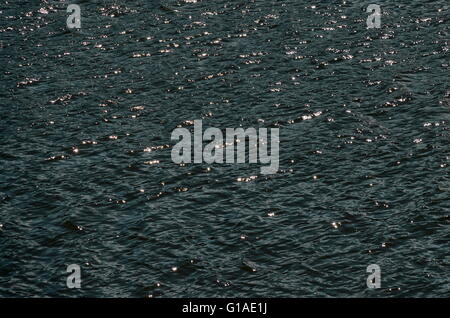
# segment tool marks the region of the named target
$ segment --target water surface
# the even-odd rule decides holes
[[[4,1],[0,3],[0,108],[0,296],[109,297],[449,297],[450,128],[449,47],[448,1],[382,1],[381,29],[366,29],[367,6],[374,1],[329,1],[313,5],[307,1],[198,1],[80,1],[82,30],[67,30],[67,1]],[[175,127],[190,127],[194,119],[202,119],[204,127],[271,127],[280,129],[280,170],[274,175],[260,175],[260,164],[175,165],[171,160],[171,133]],[[66,266],[79,263],[82,270],[82,289],[76,290],[66,288]],[[377,263],[382,269],[382,288],[368,290],[366,267]]]

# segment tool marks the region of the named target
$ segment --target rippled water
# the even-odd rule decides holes
[[[66,29],[67,1],[0,1],[1,118],[0,123],[0,296],[268,297],[357,296],[362,297],[449,296],[450,116],[448,0],[382,2],[381,29],[366,29],[367,6],[374,1],[330,1],[313,5],[306,1],[222,1],[80,1],[82,29]],[[175,165],[171,160],[171,132],[178,126],[187,128],[194,119],[203,119],[203,127],[278,127],[280,131],[280,171],[274,175],[260,175],[260,164]],[[79,263],[82,271],[82,289],[66,288],[66,266]],[[381,266],[381,289],[369,290],[366,286],[368,264]]]

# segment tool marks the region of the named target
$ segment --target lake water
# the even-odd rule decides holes
[[[0,1],[0,107],[0,296],[105,297],[449,297],[450,148],[449,23],[448,0],[382,2],[381,28],[367,29],[367,6],[374,1],[329,1],[313,5],[307,1],[222,1],[77,1],[81,8],[81,30],[67,29],[67,1]],[[192,121],[202,119],[204,127],[280,128],[279,172],[262,176],[259,164],[174,164],[171,159],[171,132],[177,127],[192,128]],[[81,268],[81,289],[67,289],[67,265],[78,264]],[[381,269],[381,289],[366,288],[368,265],[377,264]]]

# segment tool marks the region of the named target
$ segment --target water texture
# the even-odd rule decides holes
[[[449,245],[450,177],[449,1],[425,1],[381,1],[381,29],[367,29],[367,6],[374,1],[322,1],[316,4],[301,0],[206,1],[100,0],[72,1],[81,7],[81,30],[66,28],[68,1],[0,1],[0,297],[450,297]],[[174,164],[171,159],[171,132],[177,127],[190,128],[195,119],[202,119],[204,127],[280,128],[280,170],[274,175],[260,175],[260,164]],[[69,289],[66,285],[68,264],[81,265],[82,289]],[[368,289],[366,267],[372,263],[381,266],[381,289]]]

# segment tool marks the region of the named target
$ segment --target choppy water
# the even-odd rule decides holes
[[[2,0],[0,10],[1,117],[0,126],[0,296],[267,297],[358,296],[362,297],[449,296],[450,131],[449,42],[448,1],[382,1],[381,29],[366,29],[367,6],[374,1],[330,1],[313,5],[306,1],[141,1],[80,1],[82,29],[78,31],[66,29],[67,2]],[[202,119],[205,127],[280,127],[280,171],[274,175],[260,175],[260,164],[180,166],[172,163],[170,134],[176,126],[188,127],[194,119]],[[76,290],[66,288],[66,266],[79,263],[82,270],[82,289]],[[378,264],[382,271],[382,288],[370,291],[366,286],[368,264]]]

